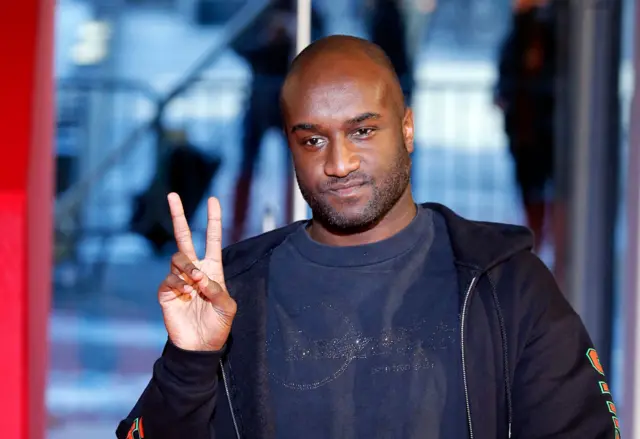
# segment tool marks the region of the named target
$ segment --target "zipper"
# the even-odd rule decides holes
[[[227,397],[228,402],[234,427],[237,439],[241,439],[239,430],[234,411],[227,378],[222,360],[220,358],[220,363],[225,392]]]
[[[474,439],[469,393],[467,377],[465,343],[465,338],[466,316],[468,309],[470,297],[477,282],[479,276],[475,276],[471,281],[465,296],[462,309],[461,324],[461,353],[462,367],[464,391],[466,407],[466,412],[469,430],[469,435],[470,439]]]

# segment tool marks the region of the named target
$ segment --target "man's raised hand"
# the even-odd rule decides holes
[[[222,261],[222,233],[221,210],[219,201],[213,197],[208,200],[208,214],[205,255],[203,259],[198,259],[193,243],[190,229],[186,219],[180,197],[175,193],[170,193],[168,197],[178,251],[172,258],[170,272],[160,286],[158,292],[158,297],[162,310],[165,324],[169,337],[173,344],[182,349],[193,351],[219,351],[226,343],[236,311],[236,304],[226,290]]]

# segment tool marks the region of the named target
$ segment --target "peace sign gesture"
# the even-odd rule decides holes
[[[235,301],[229,295],[225,285],[222,261],[222,251],[221,244],[222,238],[221,209],[219,201],[212,197],[208,200],[208,216],[206,238],[206,251],[203,259],[198,259],[193,243],[190,229],[186,219],[180,197],[175,193],[170,193],[168,197],[178,251],[172,258],[170,272],[160,286],[158,292],[158,299],[162,309],[164,321],[169,337],[173,344],[182,349],[193,351],[211,351],[220,350],[226,343],[237,308]]]

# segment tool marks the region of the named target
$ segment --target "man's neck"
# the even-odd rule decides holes
[[[352,246],[363,245],[381,241],[386,239],[396,234],[409,225],[414,218],[417,212],[416,205],[411,194],[411,189],[409,186],[403,195],[393,208],[389,211],[385,217],[372,227],[363,231],[351,234],[339,234],[335,233],[313,220],[309,229],[309,233],[312,239],[320,243],[333,246]]]

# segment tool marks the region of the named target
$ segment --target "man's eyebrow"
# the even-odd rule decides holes
[[[366,112],[349,119],[346,122],[347,125],[354,125],[362,122],[368,120],[381,118],[380,114],[372,112]],[[320,129],[319,125],[315,124],[307,123],[300,123],[295,125],[290,129],[291,133],[295,133],[297,131],[319,131]]]
[[[370,112],[366,112],[359,115],[346,121],[346,124],[350,125],[354,125],[362,122],[368,120],[381,118],[381,115],[377,113]]]
[[[313,124],[309,123],[302,123],[294,125],[291,129],[291,133],[295,133],[297,131],[318,131],[319,129],[318,125]]]

